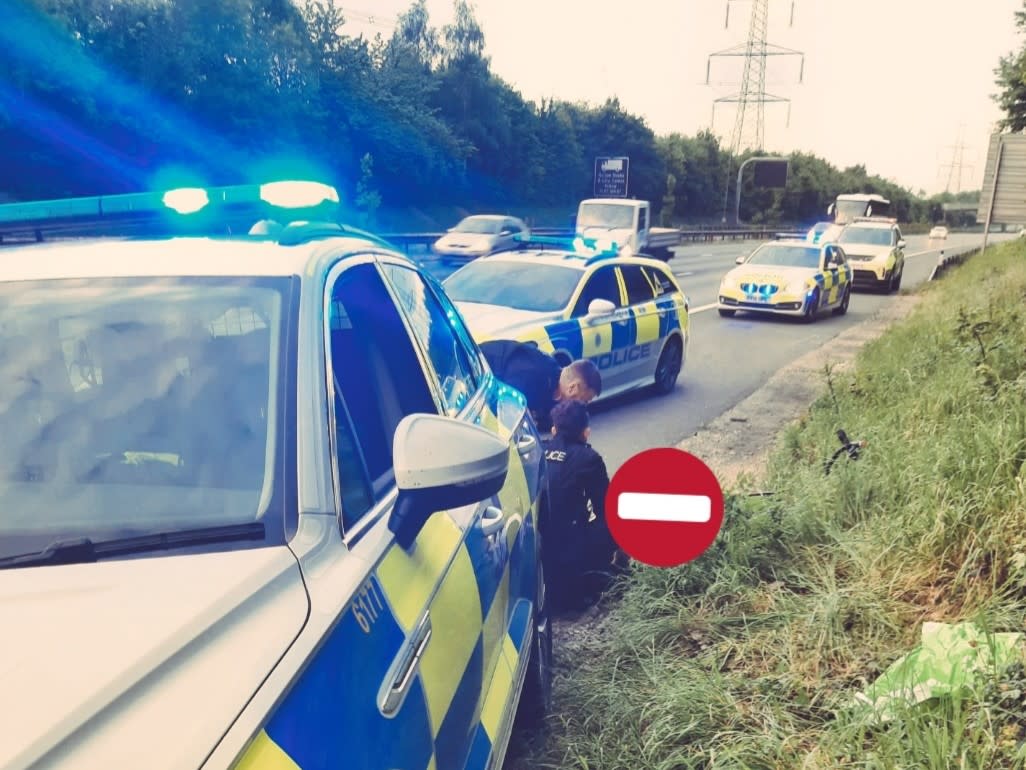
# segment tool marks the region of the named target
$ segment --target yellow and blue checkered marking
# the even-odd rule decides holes
[[[507,483],[493,502],[509,512],[506,528],[490,537],[445,511],[431,516],[409,554],[393,544],[358,590],[301,675],[236,764],[237,770],[316,770],[343,767],[419,770],[426,768],[484,768],[504,723],[508,723],[513,681],[532,616],[531,607],[537,592],[537,492],[541,470],[526,467],[513,446]],[[377,696],[404,645],[427,611],[433,630],[403,704],[391,718],[379,712]],[[517,411],[498,408],[520,396],[497,385],[479,422],[500,428],[500,415]],[[512,514],[527,510],[524,519]]]

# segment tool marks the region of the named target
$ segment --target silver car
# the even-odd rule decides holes
[[[517,237],[526,240],[530,237],[529,229],[523,221],[517,218],[503,215],[475,215],[466,217],[433,244],[432,249],[437,256],[444,258],[472,259],[489,254],[517,249],[518,244]]]

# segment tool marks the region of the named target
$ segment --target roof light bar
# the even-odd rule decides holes
[[[261,184],[259,193],[260,199],[273,206],[284,208],[312,208],[326,202],[339,203],[338,193],[334,187],[318,182],[293,180],[295,181],[283,181]]]
[[[161,198],[164,205],[180,214],[189,214],[198,212],[207,206],[210,202],[210,198],[205,188],[180,188],[167,191]]]

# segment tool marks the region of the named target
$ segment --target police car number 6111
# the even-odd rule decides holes
[[[539,719],[550,705],[551,640],[539,552],[538,511],[544,471],[539,437],[520,394],[495,380],[456,308],[436,281],[374,236],[311,218],[310,210],[338,200],[299,183],[291,192],[315,191],[322,197],[299,205],[279,187],[262,188],[254,205],[271,222],[249,236],[105,239],[11,247],[0,269],[0,432],[0,596],[4,618],[0,686],[8,702],[0,767],[282,770],[499,768],[515,715]],[[228,195],[171,194],[179,224]],[[0,206],[0,228],[16,214]]]

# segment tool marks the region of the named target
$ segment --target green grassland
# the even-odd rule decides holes
[[[824,393],[800,422],[784,429],[761,486],[773,496],[744,495],[750,479],[729,492],[723,530],[713,547],[696,562],[674,569],[640,568],[612,607],[607,632],[597,635],[556,687],[556,708],[547,733],[506,766],[626,770],[694,768],[1004,768],[1025,766],[1026,680],[1021,666],[992,671],[963,697],[924,704],[881,726],[851,707],[853,697],[919,641],[923,621],[973,621],[993,631],[1023,631],[1026,606],[1026,247],[1018,241],[991,248],[924,288],[922,301],[908,318],[862,349],[855,368],[843,373],[824,371]],[[869,442],[857,463],[841,458],[827,477],[822,464],[838,446],[836,429]]]

